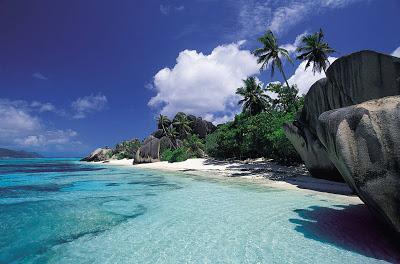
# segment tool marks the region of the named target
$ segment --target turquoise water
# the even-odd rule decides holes
[[[393,241],[386,239],[386,235],[363,205],[348,205],[344,201],[324,195],[317,195],[303,192],[272,189],[234,179],[221,180],[130,168],[85,164],[73,159],[27,159],[23,160],[0,160],[0,263],[364,263],[399,262],[400,256]]]

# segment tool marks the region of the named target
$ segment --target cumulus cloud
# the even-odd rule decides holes
[[[97,95],[93,95],[82,97],[79,98],[72,102],[71,107],[74,113],[73,116],[74,119],[83,119],[89,114],[103,110],[106,106],[107,104],[107,100],[106,96],[99,94]]]
[[[306,62],[307,61],[302,61],[295,71],[295,73],[288,79],[288,83],[291,85],[296,84],[300,95],[305,94],[307,93],[311,85],[313,84],[320,79],[325,77],[325,73],[323,71],[320,73],[316,72],[315,75],[312,70],[312,65],[305,70]],[[337,58],[333,57],[329,57],[328,59],[330,63],[333,63]]]
[[[41,73],[40,72],[36,72],[32,74],[32,77],[40,80],[48,80],[48,78]]]
[[[302,21],[306,18],[311,16],[320,14],[332,9],[343,8],[355,2],[365,1],[363,0],[288,0],[284,1],[266,0],[248,0],[244,1],[237,1],[235,2],[239,10],[238,20],[240,28],[238,34],[243,38],[257,36],[270,28],[275,34],[281,34],[289,30],[294,26]]]
[[[247,50],[239,49],[244,42],[245,41],[218,46],[209,54],[204,54],[195,50],[185,50],[180,53],[176,60],[176,64],[171,68],[165,68],[161,70],[155,75],[153,84],[154,90],[158,93],[147,103],[152,107],[161,107],[161,113],[171,116],[180,111],[205,117],[212,121],[222,118],[225,116],[229,117],[237,108],[237,101],[238,97],[235,94],[236,89],[242,85],[242,80],[259,72],[259,67],[254,56]]]
[[[391,55],[396,57],[400,57],[400,48],[399,46],[396,50],[395,49]]]
[[[33,147],[37,149],[44,149],[53,146],[61,146],[66,145],[71,146],[79,142],[73,139],[77,136],[76,132],[70,129],[64,130],[48,128],[44,123],[37,115],[43,107],[49,107],[49,105],[38,102],[29,103],[22,100],[18,100],[0,99],[0,145],[4,146],[19,147]]]

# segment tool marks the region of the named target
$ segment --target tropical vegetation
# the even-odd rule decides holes
[[[297,57],[297,59],[307,61],[305,68],[307,68],[312,65],[314,74],[316,71],[320,72],[323,70],[326,75],[326,70],[329,65],[329,61],[328,59],[329,55],[335,52],[335,50],[331,48],[327,42],[324,42],[324,34],[321,28],[320,31],[313,34],[304,36],[301,41],[301,46],[297,48],[297,52],[300,53]]]
[[[258,63],[261,64],[260,70],[270,69],[273,78],[275,69],[279,70],[284,80],[285,86],[280,82],[271,82],[265,86],[255,77],[251,76],[244,80],[242,87],[237,88],[236,94],[241,97],[237,103],[243,107],[241,113],[235,116],[234,120],[218,126],[216,130],[207,136],[205,140],[191,134],[190,122],[185,115],[177,115],[172,122],[164,116],[160,116],[158,125],[175,145],[162,153],[161,158],[171,162],[181,161],[194,157],[202,157],[206,155],[219,159],[242,159],[263,157],[287,164],[302,162],[300,157],[284,134],[283,125],[294,120],[297,114],[302,108],[304,101],[303,96],[299,96],[297,86],[289,84],[283,68],[284,60],[293,63],[288,51],[279,45],[278,40],[270,29],[262,36],[258,40],[263,46],[253,51]],[[325,72],[329,65],[328,56],[335,51],[324,40],[324,34],[321,30],[316,33],[304,36],[301,40],[301,44],[297,49],[297,59],[306,61],[306,70],[309,66],[313,66],[313,72]],[[182,144],[177,144],[179,138]]]
[[[265,34],[257,40],[264,46],[253,51],[253,54],[258,58],[257,63],[261,64],[260,70],[265,70],[269,65],[271,68],[271,77],[274,77],[275,68],[278,68],[283,77],[286,84],[289,88],[289,84],[287,78],[283,69],[283,63],[281,58],[285,59],[291,63],[293,62],[287,50],[279,46],[277,39],[271,30],[268,30]]]

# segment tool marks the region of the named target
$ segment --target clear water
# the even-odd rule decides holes
[[[0,263],[358,263],[399,262],[400,256],[395,243],[389,239],[363,205],[350,205],[329,196],[267,188],[237,180],[220,180],[128,168],[85,164],[73,159],[34,159],[30,160],[0,160]]]

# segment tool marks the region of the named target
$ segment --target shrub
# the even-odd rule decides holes
[[[212,157],[220,159],[226,159],[230,158],[239,159],[255,158],[259,157],[272,158],[281,163],[297,163],[302,161],[290,142],[286,137],[282,128],[285,122],[292,122],[295,118],[296,112],[302,108],[303,102],[303,98],[297,96],[298,89],[294,86],[288,89],[279,84],[269,85],[267,89],[278,94],[277,99],[274,99],[269,109],[256,115],[251,115],[244,113],[237,115],[233,121],[218,126],[216,130],[206,138],[205,149],[207,154]]]
[[[165,150],[161,153],[160,158],[163,161],[167,161],[171,160],[172,155],[173,151],[174,150],[168,149]]]

